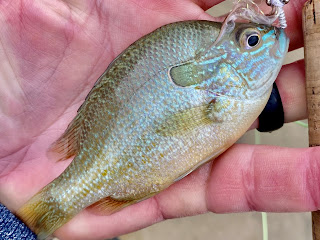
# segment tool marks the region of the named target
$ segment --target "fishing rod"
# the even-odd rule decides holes
[[[309,147],[313,147],[320,146],[320,129],[319,125],[320,115],[320,71],[318,70],[320,67],[320,62],[317,60],[320,55],[320,0],[308,0],[305,4],[302,12],[303,18],[304,49],[305,61],[306,85],[306,92],[308,113],[309,137]],[[313,240],[320,240],[320,211],[313,211],[312,214],[312,222]]]

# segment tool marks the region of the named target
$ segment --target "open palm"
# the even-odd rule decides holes
[[[116,56],[129,45],[142,36],[167,23],[191,19],[213,19],[203,11],[216,4],[219,0],[116,0],[47,1],[41,0],[9,0],[0,2],[0,201],[14,212],[41,188],[59,175],[70,162],[66,161],[58,163],[47,157],[47,150],[51,143],[62,134],[96,80]],[[85,210],[55,233],[62,239],[102,239],[129,232],[167,218],[183,216],[209,211],[222,212],[257,210],[282,211],[313,210],[319,208],[319,198],[310,203],[315,196],[305,197],[309,193],[300,191],[306,183],[310,188],[320,188],[302,180],[303,186],[294,186],[288,181],[289,177],[297,174],[296,165],[305,163],[306,170],[314,151],[238,145],[232,148],[212,164],[207,164],[189,176],[157,196],[127,208],[111,216],[96,216]],[[286,120],[291,121],[305,117],[305,104],[303,63],[299,62],[285,67],[277,81],[284,104]],[[292,49],[302,46],[300,24],[301,18],[296,14],[301,12],[302,1],[292,0],[288,7],[289,21],[289,35]],[[285,205],[275,204],[281,191],[281,199],[286,201]],[[275,184],[271,181],[276,176],[282,185]],[[287,164],[286,169],[277,167],[279,162]],[[266,167],[270,169],[268,175],[261,170]],[[287,187],[287,194],[283,194],[281,186]],[[254,181],[256,188],[249,188]],[[264,192],[267,187],[269,192]]]

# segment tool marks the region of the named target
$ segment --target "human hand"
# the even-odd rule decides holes
[[[60,136],[75,115],[77,110],[95,81],[113,59],[130,44],[140,37],[162,25],[172,22],[191,19],[213,19],[203,11],[219,2],[215,0],[193,0],[161,1],[157,0],[79,1],[21,1],[1,1],[0,6],[0,56],[1,62],[0,93],[0,202],[14,212],[42,187],[57,177],[71,161],[66,161],[57,163],[47,159],[46,152],[50,144]],[[317,180],[320,176],[318,168],[318,148],[308,149],[293,149],[248,145],[235,145],[212,163],[207,164],[158,195],[152,198],[124,209],[110,216],[97,216],[85,210],[55,233],[60,239],[103,239],[133,231],[147,226],[164,219],[197,214],[208,211],[221,212],[233,212],[259,210],[270,211],[307,211],[319,209],[319,188]],[[306,117],[303,62],[298,62],[282,68],[277,83],[283,102],[287,122]],[[303,1],[293,0],[285,7],[289,26],[287,31],[291,41],[291,50],[302,46],[301,11]]]

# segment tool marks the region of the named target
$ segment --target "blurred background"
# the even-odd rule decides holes
[[[170,220],[160,223],[139,231],[119,237],[122,240],[181,240],[203,240],[207,239],[220,240],[263,240],[262,214],[257,212],[253,213],[219,214],[209,213],[197,216]],[[311,213],[267,213],[268,225],[268,232],[269,240],[281,239],[282,240],[312,240],[311,221]],[[250,131],[239,140],[238,143],[277,145],[287,147],[292,147],[297,148],[308,147],[308,129],[304,126],[302,126],[297,123],[289,123],[279,130],[272,133],[260,133],[255,130]],[[220,16],[230,11],[233,5],[232,1],[228,0],[208,10],[208,13],[214,16]],[[286,64],[299,60],[303,58],[303,49],[299,49],[289,53],[286,60]]]

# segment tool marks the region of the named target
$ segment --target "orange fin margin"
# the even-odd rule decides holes
[[[51,145],[48,151],[48,155],[54,159],[58,159],[56,160],[59,161],[65,160],[74,156],[78,153],[79,147],[79,143],[81,136],[81,123],[82,123],[80,115],[78,114],[76,118],[70,123],[67,129],[61,137]]]
[[[131,200],[125,201],[121,201],[115,200],[110,197],[106,197],[91,205],[87,208],[89,211],[97,215],[110,215],[124,208],[136,202]]]

